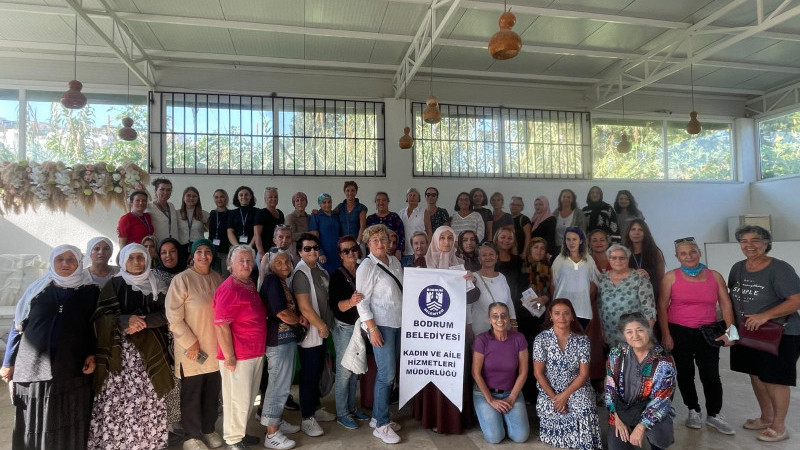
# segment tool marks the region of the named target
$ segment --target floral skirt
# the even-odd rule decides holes
[[[111,373],[105,381],[101,391],[95,398],[91,421],[88,448],[102,450],[157,450],[167,446],[167,413],[164,399],[158,397],[146,371],[142,358],[133,344],[123,337],[122,342],[122,369],[118,374]]]
[[[552,400],[541,390],[537,400],[536,410],[540,420],[540,441],[555,447],[573,449],[582,449],[589,450],[602,448],[602,439],[600,433],[599,420],[595,405],[595,396],[591,386],[585,385],[572,394],[567,402],[567,413],[555,411]]]

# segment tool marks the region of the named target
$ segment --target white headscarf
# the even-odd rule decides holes
[[[166,291],[166,287],[151,273],[150,266],[150,257],[146,248],[140,244],[132,243],[122,248],[119,255],[120,266],[120,270],[117,276],[121,276],[128,285],[135,291],[139,291],[146,295],[154,293],[158,294]],[[145,266],[144,270],[141,274],[135,275],[128,272],[126,268],[127,262],[130,256],[135,253],[142,253],[145,258]]]
[[[22,331],[22,322],[28,317],[31,307],[31,301],[48,286],[54,281],[58,286],[66,288],[74,288],[93,283],[91,276],[83,268],[83,255],[77,247],[69,245],[61,245],[56,247],[51,251],[49,259],[50,267],[48,271],[43,277],[29,285],[16,306],[15,315],[15,327],[18,331]],[[54,266],[55,258],[66,252],[71,252],[77,260],[78,266],[74,272],[67,276],[62,276],[56,273]]]
[[[463,264],[463,260],[457,257],[455,252],[456,248],[455,239],[457,235],[451,227],[445,226],[439,226],[433,234],[429,248],[425,256],[425,259],[427,268],[442,269],[448,269],[453,266]],[[442,252],[439,248],[438,242],[441,234],[446,231],[450,232],[454,238],[454,244],[452,249],[448,252]]]
[[[110,248],[112,253],[114,248],[113,244],[111,240],[103,236],[93,237],[88,243],[87,246],[87,250],[86,257],[90,259],[92,250],[100,241],[107,243]]]

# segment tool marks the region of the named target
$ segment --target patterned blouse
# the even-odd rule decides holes
[[[672,401],[675,385],[675,367],[673,359],[659,344],[655,344],[647,356],[642,362],[641,369],[642,383],[638,398],[645,399],[650,399],[642,415],[640,422],[648,430],[672,413]],[[615,426],[614,414],[617,401],[625,397],[625,376],[623,360],[630,347],[627,343],[611,349],[608,356],[606,371],[605,404],[609,410],[609,426]]]
[[[379,217],[376,213],[368,216],[366,219],[366,225],[367,227],[378,224],[383,224],[398,235],[398,239],[397,250],[401,252],[405,249],[405,238],[404,225],[400,216],[393,212],[389,212],[385,217]]]
[[[439,227],[450,221],[451,219],[446,209],[437,206],[437,210],[431,215],[431,221],[432,233]]]
[[[650,281],[632,270],[630,274],[616,285],[610,280],[608,272],[602,273],[599,278],[598,301],[598,306],[606,341],[611,347],[625,343],[625,339],[618,326],[620,316],[627,313],[640,312],[649,320],[655,319],[657,313],[653,291]]]

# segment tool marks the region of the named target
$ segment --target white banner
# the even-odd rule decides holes
[[[460,411],[462,407],[466,313],[466,283],[463,277],[465,272],[458,270],[405,268],[403,283],[403,304],[401,338],[400,389],[399,403],[401,407],[431,381]]]

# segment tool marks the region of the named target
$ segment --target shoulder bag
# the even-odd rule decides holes
[[[753,349],[772,354],[777,356],[779,347],[786,322],[789,319],[785,319],[783,325],[770,320],[761,325],[757,330],[748,330],[745,326],[744,302],[742,296],[739,295],[740,314],[738,331],[739,335],[739,339],[736,345],[742,345]],[[743,285],[741,277],[741,273],[739,273],[738,279],[740,290]]]

